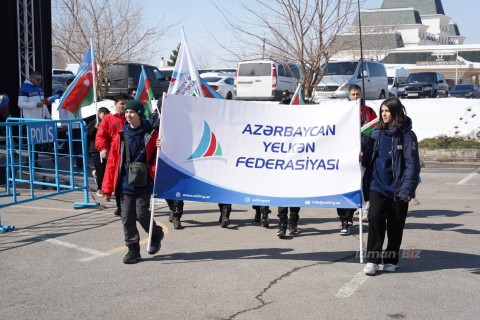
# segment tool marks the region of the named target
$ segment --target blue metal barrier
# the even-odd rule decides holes
[[[43,120],[19,118],[8,118],[6,123],[0,123],[0,127],[4,127],[6,134],[4,143],[5,147],[0,154],[0,167],[1,175],[0,187],[5,188],[4,193],[0,193],[0,209],[5,207],[75,191],[83,191],[84,195],[83,202],[74,203],[74,209],[100,206],[99,202],[90,202],[89,199],[87,143],[87,131],[85,122],[81,119],[67,120]],[[67,135],[63,138],[58,135],[59,130]],[[82,164],[79,168],[75,166],[76,161]],[[81,132],[79,137],[75,137],[77,132]]]

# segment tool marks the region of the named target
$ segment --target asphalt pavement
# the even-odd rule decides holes
[[[220,228],[218,206],[211,203],[186,202],[183,220],[184,230],[174,230],[168,219],[168,209],[161,199],[155,199],[155,219],[164,229],[166,234],[160,252],[153,257],[146,253],[146,232],[139,230],[142,241],[142,261],[134,265],[122,264],[125,251],[121,221],[113,215],[114,203],[98,199],[101,207],[75,210],[72,203],[83,200],[83,192],[75,192],[0,209],[2,223],[16,226],[15,232],[0,233],[0,307],[2,319],[301,319],[474,319],[480,312],[477,295],[480,291],[480,163],[425,163],[416,199],[412,200],[405,229],[399,268],[393,273],[378,272],[376,276],[365,276],[362,272],[364,265],[359,263],[359,229],[357,220],[350,236],[339,236],[340,224],[334,209],[301,209],[298,236],[281,239],[276,237],[277,212],[271,213],[270,228],[266,229],[253,221],[254,212],[250,207],[233,205],[232,224],[226,229]],[[369,231],[366,223],[363,231]]]

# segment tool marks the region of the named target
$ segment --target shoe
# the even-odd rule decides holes
[[[128,251],[126,255],[125,255],[123,259],[123,263],[128,264],[133,264],[141,260],[140,250],[140,246],[137,242],[136,244],[128,245]]]
[[[340,235],[345,236],[350,234],[350,228],[352,227],[353,223],[348,221],[342,221],[342,226],[340,231]]]
[[[270,227],[269,226],[268,214],[267,213],[263,213],[261,216],[261,222],[260,220],[262,227],[266,228]]]
[[[227,228],[230,223],[230,221],[228,217],[224,217],[226,218],[222,219],[221,223],[221,227],[223,228]]]
[[[170,212],[169,217],[169,222],[173,222],[173,212]]]
[[[114,214],[114,216],[120,216],[121,214],[120,215],[120,211],[117,207],[117,209],[115,209]]]
[[[384,264],[383,269],[384,272],[394,272],[396,270],[397,266],[398,265],[390,264]]]
[[[161,246],[161,240],[163,240],[164,236],[164,235],[163,231],[161,227],[159,227],[161,232],[160,235],[154,236],[152,235],[151,243],[150,246],[150,250],[148,250],[148,252],[150,255],[154,255],[155,254],[160,250]]]
[[[178,217],[174,217],[172,221],[174,226],[174,229],[178,229],[176,230],[182,229],[182,227],[180,219]]]
[[[103,196],[103,192],[101,190],[97,190],[96,192],[96,196],[100,196],[99,197]]]
[[[371,263],[367,263],[367,264],[364,269],[364,274],[369,275],[375,275],[376,271],[379,269],[378,264]]]
[[[298,235],[299,233],[298,229],[297,228],[297,223],[295,223],[291,222],[290,224],[289,222],[288,229],[288,234],[291,235]]]
[[[277,232],[277,236],[281,238],[285,237],[286,236],[286,232],[287,228],[286,225],[279,225],[278,231]]]

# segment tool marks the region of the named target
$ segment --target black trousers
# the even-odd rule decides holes
[[[255,205],[251,207],[257,211],[258,209],[260,213],[264,214],[268,214],[272,211],[269,210],[269,206],[258,206]]]
[[[356,210],[357,209],[345,208],[337,208],[337,214],[339,217],[341,221],[353,222],[353,219],[354,213]]]
[[[173,213],[173,217],[176,217],[181,218],[181,217],[183,214],[184,201],[182,200],[177,200],[165,199],[167,203],[169,208]]]
[[[396,201],[392,198],[387,197],[376,191],[370,191],[369,225],[368,230],[367,255],[367,262],[379,264],[383,261],[384,264],[398,264],[400,256],[399,250],[401,245],[404,228],[408,210],[408,202],[404,202]],[[383,245],[386,231],[388,238],[388,243],[386,249],[382,252]]]
[[[96,172],[97,178],[96,176],[97,188],[99,190],[101,190],[102,185],[106,166],[107,160],[108,159],[100,159],[100,155],[93,153],[92,156],[93,161]]]
[[[136,223],[138,221],[144,230],[148,233],[150,224],[150,200],[151,194],[134,195],[124,194],[121,197],[121,205],[122,207],[121,214],[126,246],[139,243],[140,239]],[[152,235],[158,237],[161,233],[161,227],[157,226],[154,220],[153,226]]]
[[[299,219],[299,215],[300,207],[278,207],[278,212],[277,216],[280,222],[281,223],[285,223],[290,222],[297,223]],[[288,217],[288,212],[290,208],[290,217]]]

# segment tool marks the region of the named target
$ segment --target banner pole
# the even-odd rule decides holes
[[[364,263],[363,250],[363,223],[362,219],[363,215],[362,208],[361,209],[360,207],[358,217],[359,215],[359,241],[360,259],[360,263]]]

